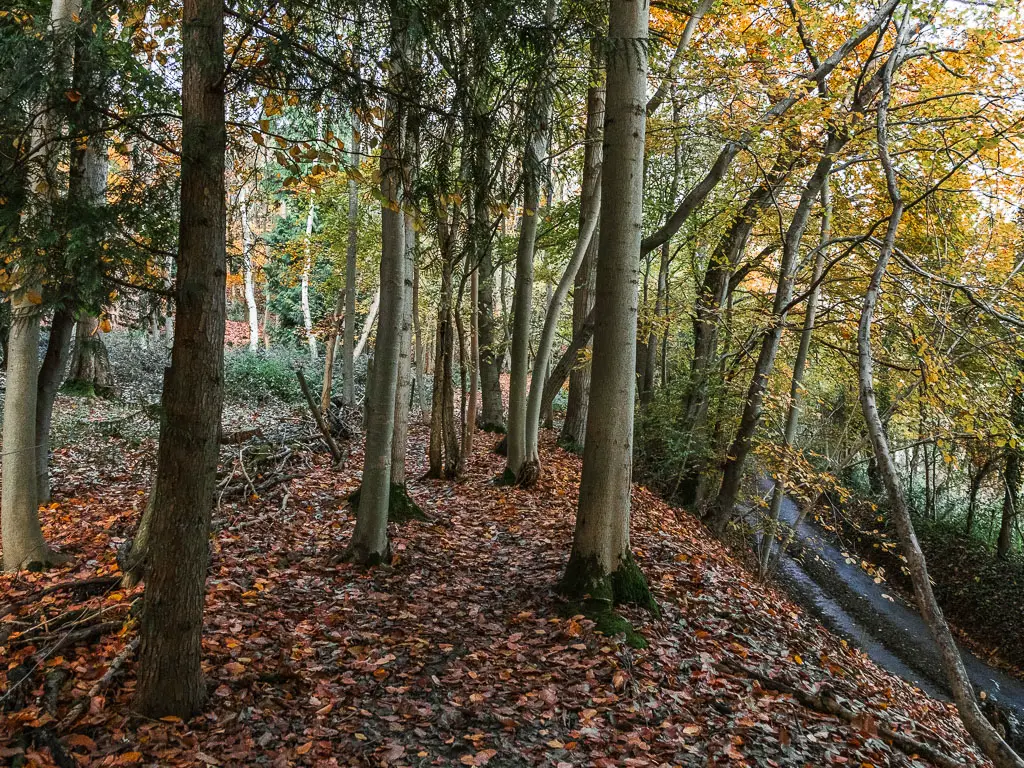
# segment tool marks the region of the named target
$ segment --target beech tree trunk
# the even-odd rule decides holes
[[[346,259],[345,310],[343,368],[343,396],[345,404],[350,407],[355,404],[355,378],[354,374],[355,346],[356,276],[358,244],[358,185],[354,178],[348,181],[348,233]],[[352,118],[351,166],[358,169],[360,149],[360,128],[358,118],[353,111]]]
[[[11,323],[5,358],[7,372],[3,414],[2,498],[0,502],[0,533],[3,543],[5,571],[55,564],[63,560],[45,544],[38,515],[37,440],[36,428],[38,373],[38,347],[42,296],[40,276],[19,266],[11,273],[18,286],[10,293]],[[51,218],[51,208],[59,188],[52,176],[57,160],[54,151],[55,118],[44,102],[29,131],[29,157],[31,161],[27,180],[31,199],[26,211],[37,228],[45,227]],[[81,5],[73,0],[52,0],[50,26],[54,34],[53,60],[61,65],[72,60],[71,36]],[[68,71],[56,71],[54,90],[59,93],[69,84]]]
[[[1020,510],[1022,475],[1022,447],[1007,445],[1006,456],[1003,473],[1004,491],[1000,528],[997,540],[997,557],[1001,559],[1008,558],[1012,550],[1014,526]],[[1018,436],[1024,435],[1024,381],[1017,381],[1011,399],[1011,421]],[[1024,375],[1024,364],[1020,364],[1022,375]]]
[[[528,422],[527,409],[529,366],[529,346],[532,316],[533,286],[533,265],[537,232],[541,212],[540,208],[553,96],[548,67],[553,66],[549,51],[545,51],[539,63],[543,73],[532,96],[527,118],[528,132],[523,164],[523,207],[516,258],[516,270],[513,297],[513,323],[511,343],[506,481],[517,482],[528,458],[527,427]],[[554,22],[555,6],[553,0],[548,0],[546,19],[549,26]],[[549,41],[549,48],[553,50],[553,41]],[[536,474],[530,470],[527,475]]]
[[[354,350],[354,359],[359,359],[365,350],[373,327],[377,319],[380,306],[381,296],[381,290],[379,286],[375,293],[366,317],[364,323],[363,329]]]
[[[314,203],[311,196],[306,223],[306,238],[304,248],[304,258],[300,289],[301,299],[301,307],[305,332],[312,362],[316,362],[318,357],[316,336],[313,334],[311,312],[309,298],[309,285],[312,267],[312,251],[311,238],[314,225],[315,209]]]
[[[150,719],[174,715],[187,720],[200,709],[207,695],[201,668],[201,641],[206,575],[209,563],[209,519],[214,496],[223,390],[223,357],[225,322],[225,193],[224,6],[217,0],[184,0],[183,12],[181,197],[176,289],[176,327],[169,368],[165,372],[162,402],[165,416],[161,427],[148,556],[135,708]]]
[[[391,52],[389,78],[394,94],[389,100],[380,165],[382,204],[381,209],[380,320],[367,390],[367,425],[362,478],[356,524],[346,555],[347,559],[364,566],[372,566],[391,560],[387,529],[391,482],[392,448],[403,330],[405,320],[407,251],[405,243],[406,220],[401,208],[404,200],[403,167],[405,156],[405,109],[402,99],[402,85],[408,75],[406,58],[407,22],[395,1],[391,6]]]
[[[607,604],[618,602],[652,603],[645,580],[632,559],[629,540],[637,316],[637,293],[643,199],[643,167],[646,115],[648,7],[647,0],[611,0],[607,45],[607,98],[600,231],[595,307],[596,316],[592,370],[591,409],[602,417],[587,420],[582,476],[572,551],[560,586],[563,592],[575,599],[589,598]]]
[[[67,381],[68,387],[77,392],[91,396],[108,397],[113,396],[115,389],[107,350],[103,340],[101,326],[99,318],[87,315],[78,320],[75,336],[75,345]]]
[[[828,179],[821,190],[822,218],[818,249],[812,271],[811,284],[797,356],[794,362],[789,401],[783,439],[783,448],[788,449],[794,444],[799,423],[802,403],[803,381],[808,355],[815,325],[819,292],[818,284],[824,269],[824,246],[830,236],[832,210]],[[761,574],[767,573],[772,556],[775,528],[780,518],[782,503],[785,493],[785,486],[781,480],[775,483],[769,509],[770,526],[762,535],[759,551],[759,562]]]
[[[39,504],[49,503],[51,497],[50,478],[50,432],[54,402],[63,379],[69,356],[71,338],[75,323],[72,314],[64,309],[58,309],[53,316],[46,352],[38,374],[35,428],[37,442],[36,463],[36,472]]]
[[[239,203],[241,222],[243,252],[242,256],[243,266],[244,291],[247,308],[249,329],[249,347],[252,352],[257,351],[259,344],[259,324],[257,307],[255,295],[255,274],[252,255],[252,234],[249,226],[248,215],[248,188],[243,186],[239,196]]]
[[[778,282],[772,309],[769,328],[764,332],[758,357],[738,430],[729,450],[719,494],[709,518],[710,526],[720,534],[732,516],[739,490],[746,459],[751,449],[754,434],[760,421],[764,395],[779,345],[794,287],[796,265],[802,240],[813,204],[827,180],[836,154],[848,140],[848,135],[830,131],[821,157],[811,177],[803,189],[800,200],[784,239]]]
[[[425,357],[425,347],[421,324],[419,301],[419,269],[414,260],[413,269],[412,315],[414,338],[415,393],[417,408],[421,420],[427,411],[428,405],[426,383],[426,377],[427,363]]]
[[[405,215],[402,305],[398,371],[395,401],[395,410],[391,459],[391,485],[405,488],[406,482],[406,462],[412,380],[412,305],[415,250],[415,231],[411,215]]]
[[[889,260],[895,247],[896,235],[904,207],[887,147],[887,123],[892,71],[903,44],[910,21],[904,16],[893,51],[884,67],[883,99],[877,114],[877,133],[880,157],[885,172],[888,192],[893,208],[863,304],[857,335],[859,397],[868,432],[890,504],[890,516],[895,525],[913,584],[917,606],[938,649],[941,662],[958,711],[966,728],[984,752],[998,768],[1024,768],[1024,762],[1005,742],[981,711],[958,649],[933,592],[925,558],[915,533],[909,510],[899,484],[899,479],[875,396],[871,333],[874,314]]]

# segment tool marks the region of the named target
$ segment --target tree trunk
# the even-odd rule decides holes
[[[348,233],[346,257],[345,313],[343,366],[344,370],[343,397],[345,404],[350,407],[355,404],[355,378],[354,374],[355,346],[356,278],[358,241],[358,185],[355,179],[349,179],[348,184]],[[360,144],[360,128],[357,116],[353,111],[352,120],[351,166],[357,169],[359,164]]]
[[[595,319],[593,307],[575,333],[568,346],[552,369],[544,388],[543,403],[544,413],[550,414],[553,401],[572,372],[576,370],[578,357],[581,351],[588,346],[593,335]],[[564,445],[569,450],[575,450],[579,452],[582,448],[582,442]],[[583,427],[585,427],[586,414],[583,413]],[[589,375],[589,366],[586,374]]]
[[[965,522],[965,534],[969,537],[972,535],[977,508],[977,499],[982,484],[994,465],[995,461],[994,457],[989,457],[978,471],[971,476],[970,483],[969,502]]]
[[[405,215],[403,278],[402,304],[398,370],[391,458],[391,485],[405,488],[406,482],[406,462],[412,380],[412,303],[415,250],[415,233],[412,216]]]
[[[426,377],[427,363],[425,357],[425,347],[421,324],[419,301],[419,269],[414,260],[413,269],[412,319],[413,323],[414,339],[415,387],[417,409],[419,414],[418,418],[422,420],[427,411],[427,402]]]
[[[529,344],[531,328],[533,292],[533,267],[536,239],[540,215],[541,192],[545,170],[545,158],[550,130],[553,85],[546,70],[553,65],[546,48],[540,63],[544,75],[532,95],[527,118],[528,132],[523,164],[523,207],[516,258],[516,271],[513,296],[513,324],[511,344],[506,481],[517,482],[528,458],[527,427],[528,421],[527,410],[529,361]],[[553,23],[556,6],[553,0],[548,0],[546,20],[549,27]],[[547,46],[553,51],[553,41]]]
[[[965,727],[997,768],[1024,768],[1024,761],[1014,753],[984,716],[977,703],[974,690],[963,664],[959,651],[933,593],[925,558],[917,538],[905,499],[900,489],[897,469],[889,449],[888,440],[875,398],[871,332],[874,314],[904,206],[887,148],[887,121],[892,69],[902,47],[909,22],[904,16],[894,48],[884,67],[883,97],[877,116],[879,151],[893,208],[863,304],[857,336],[859,397],[871,442],[887,492],[891,518],[895,524],[912,581],[918,608],[938,649],[940,658],[953,698]]]
[[[474,439],[476,430],[479,381],[479,327],[478,323],[479,313],[478,301],[479,291],[478,270],[474,269],[470,276],[470,348],[469,353],[470,377],[469,392],[466,417],[464,424],[461,451],[461,462],[463,467],[472,455]]]
[[[787,450],[793,445],[799,425],[802,401],[803,381],[808,355],[815,325],[819,292],[818,284],[824,271],[824,246],[830,236],[832,209],[828,178],[827,177],[821,191],[822,218],[818,249],[812,271],[810,292],[807,301],[807,306],[797,354],[794,364],[790,390],[790,396],[783,438],[783,449]],[[766,575],[771,561],[775,530],[780,517],[785,487],[781,480],[774,485],[769,511],[770,528],[762,534],[759,550],[759,563],[761,575]]]
[[[36,473],[39,505],[49,503],[51,497],[50,488],[50,431],[54,401],[63,379],[68,360],[72,333],[74,326],[74,318],[68,310],[58,309],[53,316],[47,347],[38,376],[35,422],[36,445]]]
[[[185,0],[183,11],[181,199],[176,297],[176,329],[169,368],[165,372],[163,399],[164,419],[161,427],[140,646],[135,708],[149,719],[175,715],[187,720],[201,708],[206,695],[201,666],[201,641],[206,575],[209,563],[209,520],[215,489],[223,389],[223,357],[225,322],[225,188],[224,9],[218,0]]]
[[[642,219],[647,57],[636,52],[646,50],[649,7],[646,0],[611,0],[607,46],[607,99],[599,248],[595,305],[596,317],[592,371],[591,409],[602,416],[587,421],[578,511],[571,554],[560,587],[572,599],[589,598],[606,606],[617,601],[653,605],[644,577],[632,559],[629,541],[637,315],[638,262]]]
[[[450,244],[442,243],[442,269],[434,363],[434,375],[430,431],[428,478],[453,478],[457,475],[459,464],[459,442],[455,428],[454,411],[454,393],[452,384],[455,330],[452,309],[453,294]]]
[[[99,318],[87,315],[81,318],[77,323],[75,345],[70,368],[66,384],[70,390],[88,396],[111,397],[115,391],[109,358],[102,336],[102,330]]]
[[[249,226],[248,215],[248,188],[243,186],[239,195],[239,202],[242,236],[242,255],[245,301],[246,299],[249,329],[249,347],[252,352],[257,351],[259,344],[259,323],[255,292],[255,273],[252,255],[252,234]]]
[[[367,344],[373,327],[377,319],[381,298],[381,290],[379,286],[370,305],[359,340],[355,347],[353,355],[356,360],[360,358],[365,350]]]
[[[366,397],[368,407],[364,463],[356,525],[346,556],[349,560],[364,566],[371,566],[390,561],[390,546],[387,534],[388,514],[392,476],[391,463],[403,329],[408,301],[406,297],[407,248],[405,244],[406,218],[402,212],[405,151],[405,109],[402,99],[402,85],[409,73],[406,58],[407,33],[405,17],[391,2],[391,52],[389,78],[394,95],[389,100],[380,165],[382,204],[381,208],[382,236],[380,267],[380,320]]]
[[[342,290],[338,295],[331,320],[331,329],[325,349],[325,361],[321,394],[320,409],[322,413],[326,414],[330,408],[333,385],[334,364],[338,343],[338,337],[345,319],[344,312],[345,294]]]
[[[37,445],[36,428],[41,289],[39,275],[26,273],[24,268],[16,266],[11,275],[17,284],[10,293],[11,323],[5,359],[7,370],[3,415],[2,498],[0,502],[0,529],[4,550],[4,569],[10,571],[59,563],[64,559],[49,549],[43,537],[38,514]],[[29,130],[29,157],[33,162],[28,172],[28,185],[32,199],[26,211],[42,229],[50,223],[53,204],[59,187],[52,175],[57,161],[54,151],[55,116],[51,114],[45,99]],[[53,60],[60,66],[72,60],[70,45],[80,6],[76,1],[54,0],[51,6],[50,26],[54,34]],[[61,70],[56,73],[53,91],[59,92],[69,85],[68,72]]]
[[[1004,485],[1004,496],[999,534],[997,540],[997,558],[1007,559],[1012,551],[1014,525],[1020,510],[1022,475],[1022,455],[1024,451],[1019,444],[1009,444],[1006,449],[1006,456],[1003,475]],[[1017,380],[1011,399],[1010,409],[1012,422],[1017,437],[1024,435],[1024,380]],[[1019,363],[1022,372],[1024,376],[1024,363]]]
[[[597,226],[601,200],[600,178],[598,176],[589,186],[584,186],[581,195],[580,227],[576,246],[563,274],[549,302],[534,364],[526,418],[526,458],[516,479],[520,484],[529,485],[535,482],[539,474],[539,451],[538,442],[543,396],[548,376],[548,366],[562,305],[588,250]]]
[[[785,235],[778,282],[769,327],[762,336],[761,347],[747,395],[739,428],[729,450],[719,494],[709,519],[711,527],[720,534],[732,516],[738,495],[744,467],[761,415],[764,395],[779,345],[794,287],[795,271],[802,239],[813,203],[818,197],[826,181],[836,154],[848,140],[848,135],[829,131],[823,154],[803,191],[792,221]]]
[[[312,267],[312,249],[311,238],[314,226],[315,208],[312,196],[311,195],[306,224],[306,237],[304,247],[304,256],[303,269],[301,277],[301,307],[305,332],[312,362],[316,362],[318,358],[316,337],[313,333],[309,296],[309,286]]]

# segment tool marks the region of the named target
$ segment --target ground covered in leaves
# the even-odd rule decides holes
[[[553,589],[569,552],[580,461],[546,443],[542,481],[534,490],[499,488],[491,482],[504,466],[482,434],[464,480],[454,483],[413,479],[409,490],[431,519],[392,528],[395,563],[367,572],[332,562],[355,522],[344,497],[357,487],[361,456],[356,444],[345,469],[333,470],[324,454],[311,454],[289,472],[299,476],[248,499],[221,500],[215,515],[204,642],[210,697],[206,713],[189,722],[144,720],[131,713],[139,588],[128,593],[117,586],[116,548],[130,534],[143,507],[153,445],[147,438],[122,447],[122,460],[98,464],[89,445],[64,448],[56,456],[61,489],[44,517],[48,541],[75,557],[75,565],[48,574],[0,575],[0,657],[8,674],[0,683],[0,764],[48,766],[378,766],[479,765],[504,766],[911,766],[932,764],[893,747],[883,735],[888,727],[971,765],[986,765],[968,745],[954,710],[880,670],[861,654],[827,633],[779,594],[758,584],[694,521],[638,487],[634,493],[633,548],[663,610],[660,618],[626,612],[650,645],[641,651],[597,633],[585,618],[563,616]],[[792,689],[855,711],[853,723],[811,709]],[[414,428],[410,450],[410,477],[422,472],[425,433]]]

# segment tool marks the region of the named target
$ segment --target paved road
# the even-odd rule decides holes
[[[929,694],[950,698],[936,647],[915,607],[891,592],[885,583],[879,584],[855,563],[849,563],[816,523],[805,519],[796,529],[794,554],[784,558],[780,565],[781,579],[793,596],[814,611],[826,625],[851,639],[879,665],[917,685]],[[1024,722],[1024,683],[989,665],[962,647],[961,654],[969,676],[978,691],[984,691],[1002,705],[1015,711],[1019,721]],[[781,517],[792,526],[799,515],[795,502],[787,498],[783,501]],[[763,478],[759,487],[766,494],[771,492],[772,482]]]

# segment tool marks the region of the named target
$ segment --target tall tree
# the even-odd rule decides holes
[[[607,102],[605,116],[605,141],[595,304],[596,317],[592,370],[591,412],[602,416],[587,421],[580,493],[572,551],[559,588],[573,599],[589,598],[605,605],[627,602],[654,605],[644,578],[633,559],[629,539],[639,262],[643,199],[643,165],[646,124],[647,48],[649,6],[647,0],[611,0],[607,46]]]
[[[148,717],[176,716],[188,719],[202,707],[206,694],[201,665],[201,640],[206,574],[209,563],[209,521],[215,486],[223,386],[226,261],[224,26],[224,5],[216,0],[184,0],[182,30],[182,120],[180,224],[175,297],[176,327],[169,368],[165,371],[162,420],[150,534],[151,540],[142,623],[135,708]]]

